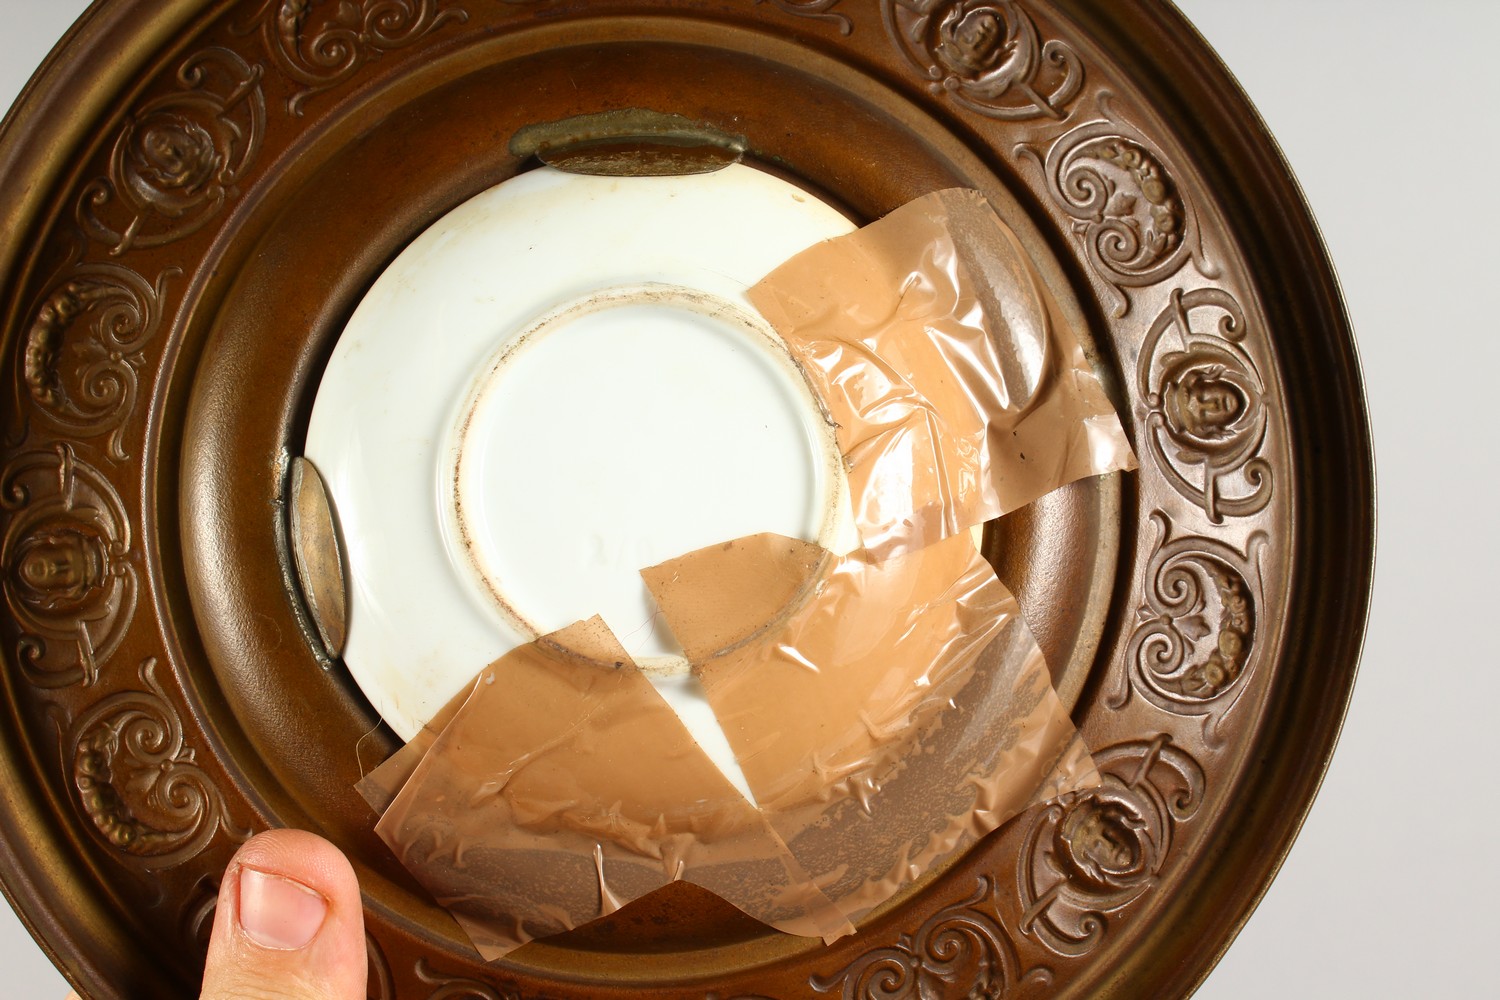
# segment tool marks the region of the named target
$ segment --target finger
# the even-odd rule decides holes
[[[366,995],[367,963],[359,886],[349,862],[332,844],[312,834],[292,829],[261,834],[245,844],[231,861],[221,887],[203,985],[202,1000],[362,1000]]]

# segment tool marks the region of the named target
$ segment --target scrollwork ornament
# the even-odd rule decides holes
[[[873,949],[831,977],[813,977],[809,983],[818,993],[838,993],[842,1000],[897,1000],[903,998],[963,997],[967,1000],[999,1000],[1012,995],[1013,988],[1027,980],[1049,982],[1052,974],[1043,968],[1022,972],[1013,944],[996,915],[980,905],[992,899],[995,884],[988,876],[981,876],[973,896],[936,912],[912,934],[903,934],[896,945]]]
[[[192,948],[195,956],[201,961],[206,957],[212,934],[221,884],[215,876],[205,875],[196,882],[188,893],[181,908],[180,927],[183,938]]]
[[[181,65],[175,77],[180,90],[156,98],[139,107],[123,126],[112,148],[107,174],[84,187],[75,214],[85,234],[108,246],[115,257],[135,248],[159,247],[189,236],[207,225],[238,191],[236,186],[258,154],[265,130],[265,103],[260,87],[261,67],[252,66],[231,50],[214,46],[194,54]]]
[[[417,960],[416,975],[422,982],[434,987],[426,1000],[520,1000],[519,994],[509,990],[503,990],[475,979],[439,972],[425,958]]]
[[[1,477],[0,507],[7,513],[0,551],[0,572],[7,606],[20,630],[15,661],[28,683],[45,688],[94,684],[102,666],[116,650],[134,615],[138,580],[131,559],[131,525],[119,493],[99,472],[78,458],[70,445],[57,445],[54,450],[23,453],[12,460]]]
[[[1250,535],[1248,555],[1215,540],[1192,536],[1173,538],[1171,521],[1159,510],[1150,519],[1160,534],[1145,572],[1144,602],[1137,612],[1138,624],[1129,641],[1117,691],[1105,701],[1108,708],[1123,708],[1133,690],[1164,711],[1205,718],[1205,738],[1212,744],[1216,733],[1210,721],[1223,719],[1243,693],[1256,646],[1256,605],[1261,586],[1258,559],[1269,539],[1263,532]]]
[[[1273,487],[1273,468],[1261,454],[1270,424],[1259,369],[1243,346],[1249,330],[1244,310],[1231,294],[1215,287],[1188,291],[1174,288],[1169,305],[1155,320],[1142,343],[1137,378],[1146,429],[1142,438],[1160,473],[1175,490],[1202,509],[1212,523],[1222,523],[1226,516],[1243,517],[1258,513],[1269,504]],[[1212,319],[1210,324],[1194,327],[1194,319]]]
[[[1177,172],[1158,148],[1112,112],[1110,95],[1104,92],[1099,99],[1106,117],[1066,132],[1042,155],[1033,146],[1021,145],[1016,152],[1041,164],[1049,193],[1059,209],[1072,219],[1072,230],[1092,271],[1108,286],[1114,300],[1112,313],[1117,319],[1128,314],[1131,302],[1124,289],[1155,285],[1180,270],[1189,259],[1195,260],[1203,274],[1212,277],[1218,272],[1203,258],[1195,213],[1174,178]]]
[[[1059,955],[1076,958],[1086,955],[1103,941],[1113,916],[1152,890],[1169,858],[1177,826],[1194,816],[1204,800],[1205,774],[1195,760],[1163,734],[1150,741],[1119,744],[1094,755],[1103,782],[1098,787],[1067,794],[1035,813],[1019,851],[1017,873],[1018,899],[1023,910],[1018,929]]]
[[[756,6],[770,1],[780,10],[793,16],[822,21],[835,25],[843,36],[851,35],[853,31],[853,23],[851,18],[836,9],[843,0],[754,0]]]
[[[259,29],[272,61],[301,88],[287,100],[288,113],[301,117],[306,100],[352,79],[364,65],[388,52],[412,46],[446,25],[467,22],[467,11],[431,0],[267,0],[238,30],[244,35]]]
[[[181,720],[155,676],[156,661],[150,657],[141,664],[140,676],[144,689],[121,692],[101,701],[75,722],[67,739],[71,759],[70,782],[78,807],[102,840],[125,860],[150,872],[181,865],[201,853],[220,831],[241,841],[250,834],[231,825],[220,792],[196,762],[195,750],[187,745]]]
[[[365,935],[368,966],[366,1000],[396,1000],[396,992],[391,967],[383,948],[374,936],[368,930]]]
[[[88,263],[74,267],[67,280],[49,292],[37,308],[24,340],[21,376],[28,399],[50,425],[79,439],[108,433],[105,452],[116,462],[128,458],[123,442],[123,426],[136,401],[143,348],[158,332],[162,318],[161,304],[168,281],[182,272],[170,267],[152,284],[135,272],[113,263]]]
[[[1084,66],[1072,48],[1059,39],[1043,40],[1034,21],[1015,0],[881,0],[886,29],[910,63],[930,81],[929,88],[934,94],[946,94],[969,110],[994,119],[1016,121],[1040,118],[1064,119],[1067,107],[1083,88]]]

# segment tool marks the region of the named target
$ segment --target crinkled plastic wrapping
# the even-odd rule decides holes
[[[1014,235],[975,190],[953,189],[921,197],[855,233],[819,244],[790,259],[749,291],[750,300],[783,337],[825,401],[847,464],[854,517],[866,548],[883,557],[920,547],[1021,507],[1055,488],[1087,476],[1135,467],[1135,460],[1118,418],[1071,328]]]
[[[414,737],[354,786],[356,790],[378,815],[386,811],[442,733],[453,720],[474,690],[471,684],[440,710]]]
[[[795,862],[764,816],[729,783],[597,617],[518,648],[487,668],[386,809],[375,829],[418,880],[454,915],[485,959],[495,960],[529,940],[571,929],[677,879],[695,882],[778,930],[831,939],[854,930]]]
[[[757,801],[797,861],[845,916],[856,919],[1034,802],[1098,783],[1098,774],[1053,689],[1045,663],[1011,596],[965,535],[885,560],[864,552],[837,559],[811,543],[763,534],[696,551],[643,572],[668,625],[687,652]],[[791,595],[779,609],[744,599],[758,595]]]
[[[852,923],[1032,804],[1098,783],[1098,772],[1053,689],[1046,665],[1012,598],[971,543],[966,530],[1076,479],[1135,465],[1123,431],[1075,336],[1017,242],[976,191],[946,191],[918,200],[855,234],[814,247],[785,264],[750,291],[752,300],[786,339],[836,423],[863,549],[840,557],[812,543],[762,533],[693,552],[642,572],[667,624],[689,657],[757,802],[749,803],[719,771],[597,618],[508,653],[359,788],[382,817],[376,830],[492,961],[528,940],[576,927],[679,877],[697,883],[774,928],[829,940],[853,931]]]

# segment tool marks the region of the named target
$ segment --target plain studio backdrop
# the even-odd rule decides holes
[[[1488,760],[1492,713],[1500,704],[1500,662],[1494,638],[1493,580],[1500,558],[1496,427],[1500,332],[1491,291],[1500,285],[1500,75],[1493,66],[1500,33],[1500,5],[1489,0],[1436,0],[1420,5],[1392,0],[1181,0],[1179,5],[1219,53],[1257,105],[1305,189],[1340,274],[1361,352],[1376,443],[1380,525],[1379,564],[1364,660],[1341,743],[1316,806],[1279,877],[1198,997],[1204,1000],[1493,996],[1500,806]],[[80,0],[0,0],[0,107],[8,107],[30,74],[86,4]],[[8,909],[0,907],[0,963],[7,997],[61,1000],[68,988]]]

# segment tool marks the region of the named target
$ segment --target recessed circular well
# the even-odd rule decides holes
[[[598,613],[645,668],[686,670],[676,642],[661,624],[639,570],[695,549],[762,531],[836,544],[841,500],[838,446],[814,396],[777,336],[759,317],[721,297],[665,284],[605,290],[550,315],[506,346],[482,374],[454,429],[452,477],[444,491],[454,529],[448,541],[505,613],[534,633],[547,633]]]

